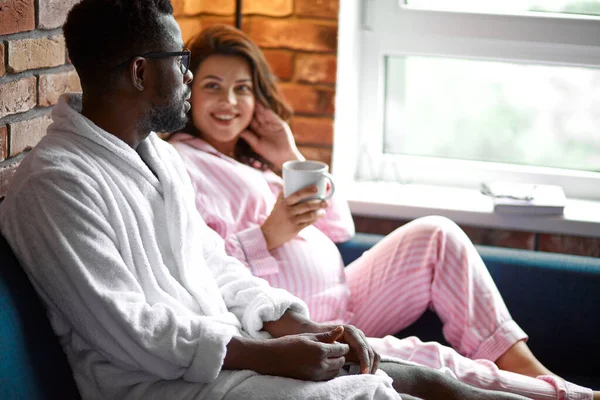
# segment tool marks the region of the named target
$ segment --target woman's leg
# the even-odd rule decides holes
[[[367,336],[378,337],[395,333],[417,320],[428,307],[436,312],[443,324],[443,332],[446,339],[459,353],[470,358],[506,361],[501,366],[510,370],[526,372],[533,376],[551,373],[531,354],[524,341],[528,337],[512,319],[484,263],[465,233],[454,222],[442,217],[428,217],[418,219],[396,230],[345,269],[351,293],[350,308],[354,315],[351,322],[364,331]]]

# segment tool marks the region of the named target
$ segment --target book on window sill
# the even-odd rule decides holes
[[[482,184],[482,193],[492,197],[495,212],[505,214],[532,215],[562,215],[566,204],[566,197],[561,186],[551,185],[529,184],[506,182],[490,182]]]

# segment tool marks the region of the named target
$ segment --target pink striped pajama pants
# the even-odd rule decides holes
[[[372,340],[372,345],[380,354],[399,358],[438,369],[450,370],[460,380],[482,388],[508,391],[535,399],[592,399],[592,391],[548,375],[532,378],[498,369],[493,362],[519,340],[526,339],[526,334],[512,319],[485,265],[465,233],[454,222],[442,217],[427,217],[416,220],[397,229],[347,267],[346,274],[351,293],[350,310],[353,314],[349,323],[358,327],[369,337],[380,338],[397,332],[413,323],[429,308],[436,312],[443,324],[443,335],[454,349],[435,343],[424,343],[414,337],[399,340],[391,336]]]

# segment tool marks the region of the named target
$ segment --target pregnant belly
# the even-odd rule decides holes
[[[313,227],[308,227],[302,231],[299,236],[273,251],[272,255],[277,259],[279,266],[279,273],[263,277],[273,286],[285,289],[306,302],[309,308],[312,318],[318,322],[347,319],[349,291],[345,278],[343,262],[337,247],[330,239],[317,229]]]

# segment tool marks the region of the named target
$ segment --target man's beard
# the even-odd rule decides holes
[[[188,121],[188,117],[183,111],[183,100],[174,100],[164,104],[158,105],[154,103],[151,107],[148,116],[148,126],[151,131],[168,133],[175,132],[185,127]]]
[[[185,127],[188,121],[188,116],[183,112],[185,99],[188,98],[191,90],[188,85],[184,94],[179,97],[167,83],[165,83],[169,80],[160,78],[156,89],[156,93],[165,96],[160,99],[160,104],[156,103],[152,104],[146,119],[149,129],[154,132],[169,133],[178,131]],[[164,95],[171,94],[170,100]]]

